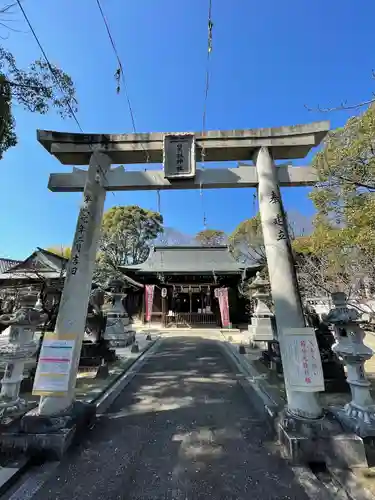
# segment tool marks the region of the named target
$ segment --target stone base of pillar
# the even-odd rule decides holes
[[[314,420],[297,418],[284,409],[285,402],[280,395],[255,368],[245,357],[239,355],[234,347],[222,342],[220,346],[233,368],[245,376],[239,379],[239,383],[244,390],[244,394],[269,428],[271,432],[276,431],[279,440],[282,445],[283,455],[295,464],[304,465],[313,462],[322,462],[333,468],[368,467],[369,463],[366,454],[367,449],[364,440],[352,432],[347,432],[331,412],[325,412],[323,417]]]
[[[279,440],[282,445],[286,458],[297,464],[304,464],[314,462],[322,462],[329,466],[337,468],[368,467],[365,443],[359,436],[354,433],[345,431],[332,412],[326,412],[323,417],[315,420],[297,418],[289,413],[287,409],[281,412],[276,420],[276,428]]]
[[[351,403],[346,404],[344,408],[332,408],[332,411],[345,429],[349,431],[354,432],[363,439],[370,438],[375,438],[375,407],[371,407],[361,408],[355,405],[351,401]]]
[[[24,452],[28,456],[39,457],[52,460],[60,460],[69,446],[71,445],[75,437],[86,428],[94,418],[96,409],[95,405],[87,404],[80,402],[74,402],[70,410],[63,415],[47,417],[39,415],[37,409],[32,410],[25,415],[21,420],[6,430],[0,432],[0,446],[2,450],[11,452],[20,451]]]

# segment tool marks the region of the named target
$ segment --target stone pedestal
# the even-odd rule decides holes
[[[350,391],[349,387],[347,383],[344,369],[342,363],[332,349],[334,342],[334,338],[332,333],[327,325],[321,322],[320,325],[315,329],[315,333],[321,357],[326,392],[346,392]]]
[[[107,341],[103,338],[107,322],[102,310],[102,307],[104,303],[105,293],[103,290],[98,287],[93,289],[90,295],[87,318],[86,319],[86,333],[82,345],[79,363],[79,367],[96,366],[100,366],[104,362],[114,361],[116,357],[115,351],[110,349]]]
[[[297,418],[285,409],[281,412],[276,420],[276,428],[279,441],[283,447],[285,456],[292,462],[296,464],[304,464],[314,462],[318,463],[321,462],[336,468],[344,468],[367,467],[368,465],[365,449],[362,439],[353,433],[344,432],[339,421],[337,421],[334,414],[327,412],[319,418],[313,420]]]
[[[262,356],[263,361],[271,370],[275,371],[278,375],[283,376],[283,371],[280,347],[279,343],[275,340],[273,341],[267,342],[267,350],[263,351]]]
[[[248,328],[250,345],[255,345],[262,342],[269,342],[276,339],[276,333],[274,327],[273,320],[274,316],[267,304],[271,299],[269,288],[269,282],[261,277],[259,272],[258,272],[255,279],[250,286],[250,288],[255,290],[253,297],[256,301],[256,308],[255,306],[254,314],[251,319],[251,324]]]
[[[107,322],[104,337],[110,348],[125,347],[133,343],[135,339],[135,331],[131,329],[129,318],[122,301],[125,296],[124,289],[124,282],[121,280],[112,280],[108,285],[108,293],[112,298],[113,301],[111,309],[107,313]]]
[[[370,383],[366,376],[364,369],[364,363],[373,356],[373,351],[363,343],[365,333],[359,322],[360,314],[357,310],[348,308],[346,293],[339,292],[332,294],[333,307],[324,320],[334,325],[335,337],[336,341],[332,349],[346,365],[347,371],[347,381],[350,387],[352,399],[343,409],[336,409],[335,413],[345,427],[354,431],[363,438],[371,437],[375,437],[375,404],[370,392]]]
[[[35,303],[35,296],[29,293],[20,297],[20,308],[13,314],[0,316],[0,323],[9,325],[5,331],[1,334],[0,355],[0,361],[7,363],[3,379],[1,381],[0,406],[0,422],[4,424],[21,414],[27,411],[28,407],[27,403],[19,397],[20,389],[24,376],[25,363],[31,360],[38,350],[38,343],[33,339],[36,327],[43,318],[43,313],[38,309],[34,308],[32,304]]]

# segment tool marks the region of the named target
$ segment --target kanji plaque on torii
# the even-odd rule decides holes
[[[163,147],[163,153],[164,175],[166,179],[176,179],[193,178],[195,175],[196,166],[195,151],[195,135],[186,133],[184,134],[167,134],[164,136]]]

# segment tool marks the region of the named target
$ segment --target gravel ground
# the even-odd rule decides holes
[[[265,425],[249,404],[215,341],[183,337],[165,339],[156,354],[152,356],[133,380],[79,446],[69,452],[55,471],[33,498],[37,500],[79,499],[180,500],[283,499],[304,500],[308,498],[304,490],[300,487],[287,463],[277,455]]]

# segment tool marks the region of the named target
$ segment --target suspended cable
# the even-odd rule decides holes
[[[112,47],[116,58],[118,63],[118,67],[114,75],[117,83],[116,93],[120,94],[121,90],[121,83],[122,83],[129,112],[132,124],[133,131],[135,134],[137,133],[134,112],[131,103],[124,71],[123,66],[113,37],[110,29],[108,21],[104,13],[100,0],[96,0],[97,5],[99,10],[109,38]],[[151,162],[150,161],[149,153],[145,148],[143,142],[141,144],[144,151],[147,163]]]
[[[160,190],[157,190],[157,210],[160,215],[161,212],[161,203],[160,194]]]
[[[204,99],[202,121],[202,147],[201,149],[202,179],[200,183],[200,192],[201,202],[203,217],[203,225],[204,229],[207,229],[207,220],[204,202],[203,189],[203,177],[205,169],[205,138],[206,126],[207,106],[208,96],[210,84],[210,57],[212,50],[212,32],[213,28],[212,15],[212,0],[209,0],[208,13],[208,29],[207,52],[205,79]]]
[[[44,58],[48,68],[52,76],[60,90],[62,94],[66,96],[66,95],[59,79],[56,75],[51,64],[47,55],[38,37],[23,7],[20,0],[16,0],[18,5],[33,36],[37,43]],[[67,105],[71,116],[74,120],[78,127],[81,133],[84,133],[83,129],[79,121],[73,108],[67,99]],[[105,181],[107,182],[106,173],[104,172],[99,164],[99,168],[102,174]],[[92,145],[90,142],[89,147],[93,151]],[[113,196],[115,194],[112,192]]]
[[[56,75],[51,64],[41,43],[22,5],[20,0],[16,0],[19,7],[25,19],[28,26],[34,37],[38,45],[47,64],[48,68],[52,75],[55,81],[63,95],[65,94],[63,88],[59,79]],[[69,101],[67,101],[67,105],[70,113],[72,117],[75,121],[81,133],[83,133],[83,130],[73,109]]]
[[[213,28],[212,15],[212,0],[209,0],[208,19],[208,35],[207,56],[206,63],[205,82],[204,103],[202,121],[202,135],[204,135],[206,130],[207,103],[208,99],[208,95],[210,83],[210,57],[212,50],[212,32]],[[203,141],[202,150],[202,157],[203,163],[205,156],[205,147]]]

